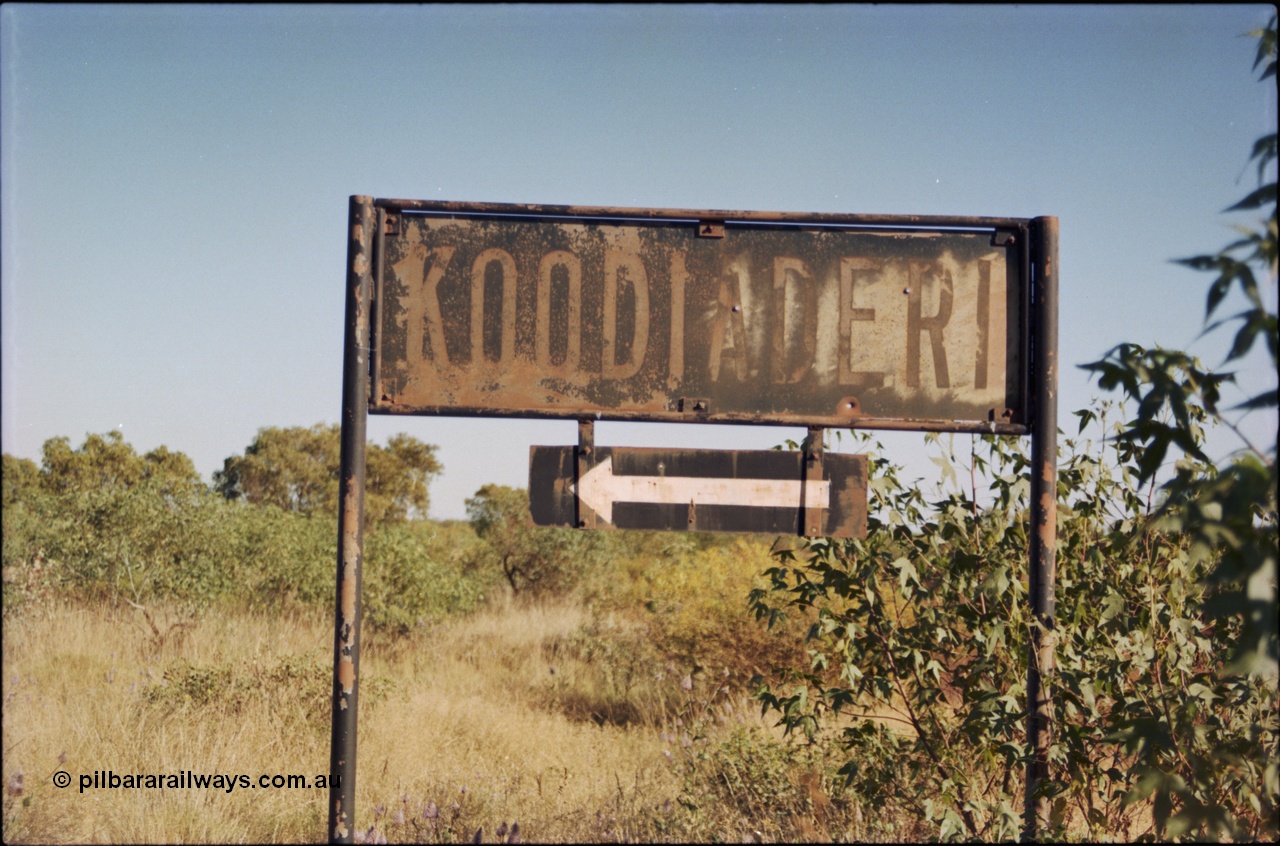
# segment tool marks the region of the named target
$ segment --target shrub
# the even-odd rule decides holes
[[[771,587],[752,594],[756,615],[767,620],[798,611],[809,616],[810,665],[783,673],[784,691],[763,687],[759,697],[788,730],[816,737],[820,724],[839,714],[853,721],[841,734],[848,761],[841,771],[853,791],[870,801],[931,822],[940,838],[1013,838],[1019,833],[1026,748],[1024,680],[1029,628],[1024,588],[1027,526],[1026,458],[1017,445],[986,436],[971,459],[990,475],[994,504],[982,512],[975,507],[976,492],[949,491],[933,502],[898,481],[896,469],[883,460],[872,461],[871,492],[875,509],[865,541],[812,541],[806,562],[785,551],[770,571]],[[1190,539],[1145,526],[1146,499],[1133,488],[1143,453],[1125,441],[1111,441],[1101,452],[1067,439],[1058,477],[1057,735],[1050,751],[1054,781],[1049,785],[1057,836],[1071,832],[1091,838],[1133,835],[1143,810],[1155,816],[1148,837],[1192,833],[1266,838],[1275,836],[1275,766],[1279,729],[1275,684],[1227,671],[1226,660],[1241,637],[1241,621],[1211,619],[1203,608],[1214,589],[1203,580],[1215,562],[1190,554]],[[1184,827],[1163,827],[1175,811],[1183,813]]]

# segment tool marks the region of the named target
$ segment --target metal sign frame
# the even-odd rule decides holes
[[[1029,414],[1028,221],[1008,218],[883,216],[378,201],[374,300],[380,305],[371,322],[371,413],[719,423],[1026,434]]]
[[[357,195],[349,198],[344,341],[330,773],[335,775],[329,793],[328,836],[332,843],[350,843],[356,834],[354,817],[367,415],[371,413],[448,414],[491,413],[495,416],[578,416],[581,443],[592,444],[592,419],[663,419],[641,415],[579,412],[575,414],[389,407],[371,396],[371,368],[379,363],[379,340],[371,331],[378,323],[381,300],[375,288],[386,272],[382,238],[397,231],[403,214],[486,215],[553,220],[589,218],[610,221],[686,221],[698,225],[700,235],[715,237],[734,224],[988,231],[1017,243],[1022,279],[1019,392],[1026,409],[1021,420],[919,420],[884,418],[788,419],[786,425],[1030,435],[1032,459],[1029,556],[1029,600],[1032,617],[1028,662],[1027,709],[1028,764],[1024,815],[1025,835],[1031,839],[1048,824],[1048,757],[1053,716],[1048,683],[1054,668],[1054,598],[1056,529],[1058,220],[1054,217],[1020,218],[898,216],[624,208],[389,200]],[[699,422],[779,423],[762,419],[718,420],[712,415],[679,415],[676,419]]]

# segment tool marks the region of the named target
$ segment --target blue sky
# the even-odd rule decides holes
[[[1219,214],[1255,185],[1244,163],[1256,137],[1276,127],[1275,88],[1250,74],[1256,42],[1241,35],[1267,23],[1272,6],[345,6],[78,6],[5,4],[0,10],[0,150],[4,452],[37,459],[44,439],[117,429],[141,452],[163,444],[189,454],[205,477],[249,443],[259,427],[338,422],[347,196],[781,211],[1060,217],[1061,227],[1061,421],[1073,433],[1072,411],[1100,393],[1075,366],[1123,341],[1190,348],[1215,365],[1226,351],[1226,333],[1198,341],[1208,279],[1169,260],[1222,247],[1241,218]],[[439,446],[445,471],[432,488],[434,517],[463,517],[463,500],[486,482],[526,485],[529,445],[573,443],[572,422],[373,417],[373,440],[401,430]],[[601,424],[597,442],[612,445],[765,448],[802,433],[793,429]],[[922,454],[922,435],[884,436],[891,458],[910,464]],[[1258,438],[1275,429],[1275,416],[1253,415],[1245,427]],[[1255,382],[1275,377],[1259,358],[1245,368]]]

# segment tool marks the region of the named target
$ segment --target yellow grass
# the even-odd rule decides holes
[[[207,615],[185,627],[179,617],[153,611],[154,630],[139,610],[63,607],[5,622],[3,652],[3,777],[6,785],[23,784],[4,797],[5,842],[293,842],[325,839],[326,789],[80,789],[80,776],[184,773],[319,776],[329,768],[328,703],[331,622],[324,616]],[[467,840],[482,826],[490,843],[499,824],[519,821],[524,840],[681,839],[679,831],[661,831],[681,787],[658,726],[573,720],[549,706],[558,679],[590,674],[573,656],[550,657],[545,645],[581,628],[584,612],[569,606],[493,609],[401,640],[367,638],[362,658],[356,822],[362,834],[373,824],[390,840]],[[229,700],[215,683],[207,701],[173,693],[186,670],[230,667],[251,693]],[[251,684],[285,665],[308,667],[306,685],[316,696]],[[71,785],[60,789],[50,780],[58,770],[71,774]],[[422,811],[434,805],[439,816],[425,820]]]

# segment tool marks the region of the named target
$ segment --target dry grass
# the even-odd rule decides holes
[[[317,775],[327,770],[327,739],[316,729],[281,732],[297,722],[285,707],[235,713],[217,705],[149,703],[146,693],[164,679],[165,670],[184,660],[196,665],[230,664],[250,671],[283,655],[312,653],[318,659],[326,631],[320,622],[264,617],[210,618],[184,631],[185,637],[158,643],[138,613],[62,607],[35,618],[6,622],[4,633],[3,772],[6,785],[21,772],[25,789],[23,797],[6,797],[4,839],[10,842],[229,842],[312,839],[322,830],[323,791],[299,790],[100,789],[80,791],[80,776],[96,772],[173,774],[178,772]],[[59,789],[50,780],[59,769],[72,774],[71,786]],[[162,615],[156,615],[163,632],[172,624]]]
[[[3,777],[7,786],[22,774],[21,796],[5,795],[5,842],[288,842],[324,840],[326,791],[321,789],[80,789],[80,775],[142,773],[304,774],[311,778],[327,771],[330,622],[323,616],[206,616],[190,625],[172,615],[153,613],[154,629],[137,609],[116,610],[55,606],[43,614],[5,622],[3,653]],[[683,773],[657,725],[574,719],[555,707],[560,693],[591,678],[590,660],[550,649],[588,623],[581,609],[565,606],[493,609],[397,640],[368,638],[363,656],[356,817],[361,835],[372,825],[391,841],[466,841],[481,827],[490,841],[498,825],[518,821],[526,841],[681,840],[692,833],[678,803]],[[59,769],[71,774],[71,786],[59,789],[50,779]],[[739,708],[734,722],[754,720]],[[652,683],[679,687],[678,677]],[[738,840],[742,830],[715,835]]]

